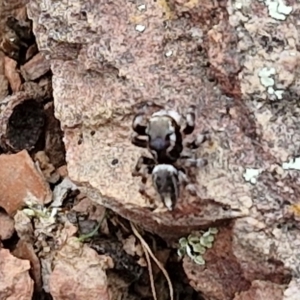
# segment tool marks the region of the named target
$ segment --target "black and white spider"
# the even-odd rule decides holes
[[[134,119],[132,125],[133,130],[135,131],[132,138],[132,143],[138,147],[147,148],[151,153],[157,164],[172,164],[177,161],[180,157],[184,147],[193,148],[198,148],[201,144],[207,140],[207,133],[204,133],[200,135],[191,143],[184,142],[184,137],[192,133],[195,127],[196,111],[196,106],[190,106],[187,111],[186,117],[184,118],[177,112],[173,110],[160,110],[152,114],[150,118],[146,118],[145,113],[137,114]]]

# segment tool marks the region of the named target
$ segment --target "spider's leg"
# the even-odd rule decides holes
[[[139,135],[146,135],[146,130],[147,126],[146,123],[147,121],[145,115],[142,113],[140,113],[135,116],[132,123],[132,127],[135,132]]]
[[[190,181],[188,177],[183,170],[178,170],[178,177],[180,184],[188,184]]]
[[[145,176],[146,178],[146,174],[151,174],[154,167],[155,163],[154,159],[145,156],[141,156],[138,160],[136,164],[133,173],[132,171],[132,176]]]
[[[138,161],[132,174],[134,176],[141,176],[142,178],[139,184],[139,193],[147,199],[150,205],[152,205],[153,200],[149,196],[146,191],[146,185],[150,174],[152,174],[153,169],[155,165],[155,161],[151,158],[145,157],[146,156],[141,156]]]
[[[208,140],[209,140],[209,136],[208,132],[204,132],[202,133],[197,135],[197,137],[191,142],[187,142],[187,140],[184,144],[184,146],[190,149],[196,149],[200,147],[200,145],[201,145]]]
[[[188,177],[184,172],[180,171],[179,172],[179,176],[180,184],[181,184],[186,187],[185,188],[191,195],[195,196],[199,193],[198,192],[196,185],[190,181]]]
[[[184,149],[180,156],[179,161],[180,165],[183,167],[196,167],[200,168],[205,166],[208,162],[207,159],[201,158],[196,158],[196,156],[194,152],[190,149],[184,148]]]
[[[184,129],[183,127],[183,132],[185,135],[189,135],[190,134],[194,131],[195,127],[196,117],[196,107],[193,105],[192,105],[188,108],[187,113],[185,119],[186,119],[186,123]]]
[[[146,136],[142,136],[137,133],[133,133],[132,137],[131,138],[131,143],[136,146],[139,147],[143,148],[147,148],[148,144],[148,137]]]
[[[208,163],[207,159],[201,158],[196,158],[198,159],[192,158],[184,158],[186,159],[182,159],[182,164],[186,167],[196,167],[200,168],[206,166]]]

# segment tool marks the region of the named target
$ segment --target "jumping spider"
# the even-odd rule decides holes
[[[186,174],[183,167],[177,167],[171,164],[156,164],[154,159],[143,156],[141,156],[132,175],[135,176],[142,176],[142,182],[143,186],[140,187],[140,192],[145,195],[145,188],[147,180],[149,175],[151,175],[153,185],[156,191],[159,195],[161,200],[165,206],[169,211],[173,210],[180,195],[181,187],[182,186],[186,187],[191,193],[195,193],[196,189]],[[201,167],[206,165],[207,161],[203,159],[186,158],[182,160],[182,165],[186,167]]]
[[[191,134],[194,130],[196,116],[195,112],[196,108],[195,106],[190,106],[187,111],[184,123],[182,117],[178,112],[171,110],[160,110],[152,114],[150,118],[146,121],[144,113],[137,114],[133,120],[132,127],[135,132],[132,138],[132,143],[136,146],[149,149],[157,164],[172,164],[180,158],[182,152],[185,147],[192,149],[198,148],[201,144],[207,140],[207,133],[200,134],[193,142],[183,142],[183,136]]]

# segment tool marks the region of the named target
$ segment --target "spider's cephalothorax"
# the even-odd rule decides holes
[[[188,110],[184,122],[182,117],[178,112],[171,110],[161,110],[153,113],[149,119],[145,121],[145,114],[139,114],[135,116],[132,126],[135,132],[131,142],[138,147],[148,148],[157,163],[162,164],[160,163],[172,164],[179,158],[183,148],[183,135],[191,134],[194,130],[195,126],[195,107],[191,106]]]
[[[202,167],[206,165],[207,161],[203,159],[186,158],[181,161],[183,167],[178,167],[171,164],[156,164],[154,159],[143,156],[141,156],[138,161],[132,176],[142,176],[142,181],[143,185],[140,189],[140,191],[143,195],[145,189],[145,185],[147,181],[149,175],[151,174],[152,180],[153,185],[156,191],[159,195],[161,200],[165,206],[169,210],[173,210],[175,206],[180,195],[181,187],[184,186],[189,186],[188,189],[194,192],[195,188],[185,173],[184,167]]]

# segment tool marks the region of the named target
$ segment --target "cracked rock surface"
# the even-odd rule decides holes
[[[192,286],[203,293],[206,299],[244,299],[268,298],[270,291],[274,291],[274,299],[293,299],[293,291],[299,291],[300,259],[299,201],[300,197],[300,165],[293,161],[300,153],[299,95],[300,75],[297,71],[299,60],[300,4],[292,0],[274,6],[270,1],[184,1],[180,0],[160,1],[102,1],[98,3],[76,0],[71,3],[64,1],[31,0],[28,6],[39,48],[50,60],[53,77],[55,112],[63,127],[69,176],[80,185],[89,197],[149,230],[167,238],[178,237],[195,228],[209,226],[218,221],[237,218],[219,237],[226,251],[212,248],[204,257],[208,257],[205,273],[186,259],[184,267]],[[198,117],[195,134],[207,129],[211,135],[211,143],[203,144],[198,154],[208,159],[208,165],[197,173],[199,197],[192,197],[186,192],[173,212],[149,211],[146,200],[138,193],[139,179],[131,177],[131,172],[139,156],[147,152],[130,144],[132,117],[147,100],[163,106],[174,108],[182,112],[191,104],[196,104]],[[233,264],[233,278],[217,278],[215,275],[226,269]],[[215,286],[205,288],[209,276],[215,279]],[[213,266],[217,256],[220,265]],[[238,280],[242,281],[240,285],[232,284]],[[193,279],[204,279],[193,284]]]

